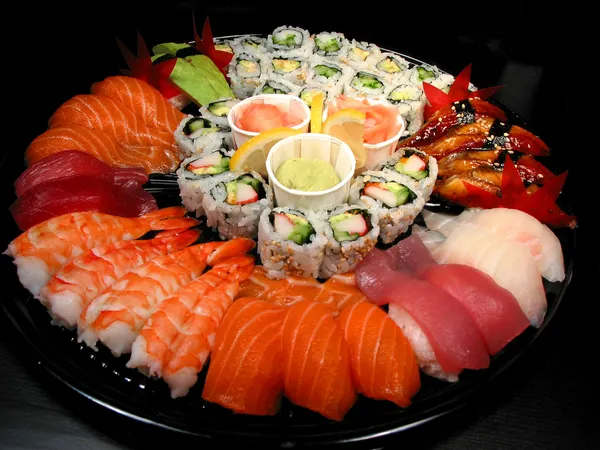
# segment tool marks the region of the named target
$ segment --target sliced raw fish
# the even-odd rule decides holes
[[[133,189],[128,189],[117,186],[101,177],[92,177],[83,175],[46,181],[29,190],[15,201],[10,207],[11,214],[21,230],[26,230],[39,223],[60,215],[76,212],[96,212],[125,217],[136,217],[158,209],[155,198],[149,193],[140,187]]]
[[[356,393],[352,381],[348,348],[342,332],[336,323],[330,310],[322,303],[311,301],[302,301],[287,309],[281,338],[284,387],[285,394],[293,403],[319,413],[332,420],[341,420],[356,401]]]
[[[434,250],[433,256],[440,263],[463,264],[478,269],[492,277],[495,282],[512,293],[532,325],[536,327],[540,326],[545,315],[547,307],[546,298],[541,276],[536,263],[526,246],[509,240],[484,228],[466,226],[456,228],[440,246]]]
[[[565,277],[564,260],[561,245],[557,236],[545,225],[532,216],[519,210],[504,208],[495,208],[482,210],[466,210],[458,216],[448,217],[432,212],[423,212],[427,227],[448,236],[459,226],[471,226],[480,227],[513,242],[525,245],[535,261],[542,276],[550,281],[562,281]]]
[[[133,189],[141,186],[148,181],[148,177],[143,168],[122,168],[112,167],[99,159],[87,153],[76,150],[68,150],[52,154],[38,161],[32,165],[21,174],[14,184],[17,197],[21,196],[31,189],[44,182],[62,178],[77,176],[84,176],[99,177],[117,186],[127,189]]]
[[[287,309],[255,298],[243,298],[235,301],[226,314],[216,334],[213,352],[202,394],[202,399],[215,403],[239,413],[258,415],[273,415],[279,410],[281,395],[283,391],[282,361],[283,357],[281,344],[282,326]]]

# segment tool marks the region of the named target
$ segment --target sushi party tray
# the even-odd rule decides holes
[[[194,25],[193,41],[160,43],[149,49],[139,34],[136,55],[119,41],[119,47],[130,71],[95,82],[89,91],[67,100],[50,118],[48,130],[33,140],[24,152],[27,168],[14,183],[17,198],[4,218],[20,228],[1,258],[5,297],[0,306],[35,358],[48,373],[89,400],[132,419],[187,436],[281,447],[372,441],[416,426],[458,409],[521,356],[554,318],[572,277],[576,218],[570,215],[565,173],[556,174],[551,149],[518,115],[492,97],[499,87],[479,89],[470,82],[471,66],[454,76],[426,61],[333,32],[312,33],[297,27],[281,26],[266,35],[241,35],[213,38],[207,18],[200,33]]]

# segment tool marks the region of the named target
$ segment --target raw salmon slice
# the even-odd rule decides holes
[[[174,107],[161,95],[159,91],[146,82],[137,78],[122,76],[111,76],[99,82],[94,83],[91,88],[91,94],[101,94],[114,100],[122,104],[142,119],[148,126],[172,133],[174,132],[185,115],[179,111]]]
[[[255,298],[246,298],[238,300],[230,307],[217,331],[210,363],[202,396],[205,400],[215,403],[239,413],[258,415],[274,415],[279,409],[281,394],[283,390],[282,373],[282,359],[281,338],[283,321],[286,314],[286,309]]]
[[[389,400],[402,407],[407,407],[411,402],[411,398],[420,390],[420,381],[419,370],[416,358],[408,340],[403,335],[400,329],[389,317],[385,312],[374,304],[364,302],[355,304],[343,310],[336,320],[341,328],[350,351],[350,363],[354,385],[358,391],[367,397],[379,400]]]
[[[285,318],[281,343],[283,363],[284,393],[293,403],[319,413],[327,418],[340,421],[356,401],[356,393],[352,382],[348,346],[341,330],[336,323],[330,310],[323,304],[312,301],[302,301],[288,309]]]

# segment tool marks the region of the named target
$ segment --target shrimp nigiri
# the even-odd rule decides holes
[[[50,314],[53,318],[53,323],[70,328],[76,327],[78,317],[88,304],[131,270],[147,262],[152,259],[184,248],[196,241],[200,234],[199,230],[190,229],[181,232],[175,231],[162,232],[153,239],[145,240],[124,240],[95,247],[76,257],[54,276],[50,280],[42,289],[37,297],[48,309]]]
[[[137,239],[152,230],[187,228],[198,224],[197,220],[183,217],[188,211],[183,207],[171,207],[149,213],[137,218],[127,218],[92,212],[79,212],[66,214],[47,220],[32,227],[11,242],[4,254],[13,257],[21,284],[36,296],[50,278],[75,257],[96,246],[117,241]]]
[[[239,290],[239,283],[249,276],[254,266],[254,258],[246,255],[228,259],[216,265],[209,271],[178,290],[175,295],[164,301],[148,319],[133,344],[131,358],[126,365],[154,376],[161,376],[170,385],[172,398],[184,396],[197,380],[197,375],[201,370],[213,347],[216,331]]]
[[[229,257],[246,253],[256,245],[252,240],[245,238],[239,238],[224,242],[212,242],[196,245],[152,260],[145,264],[134,269],[128,273],[103,294],[92,301],[82,313],[78,321],[78,340],[95,349],[98,340],[104,343],[116,357],[124,353],[130,353],[133,342],[147,319],[161,302],[173,294],[181,287],[201,275],[207,264],[212,265]]]

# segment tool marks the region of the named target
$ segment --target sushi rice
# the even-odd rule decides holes
[[[394,242],[399,236],[407,231],[424,207],[425,202],[419,186],[415,180],[406,175],[390,171],[366,171],[356,178],[350,189],[349,203],[356,204],[368,209],[377,218],[377,222],[380,229],[380,239],[385,245]],[[366,195],[363,191],[367,183],[388,183],[393,182],[405,187],[412,192],[404,204],[394,207],[390,207],[381,200]]]
[[[297,85],[302,85],[306,81],[308,74],[308,62],[307,58],[298,56],[290,56],[284,52],[275,52],[266,56],[263,61],[263,72],[267,74],[269,78],[277,81],[284,80]]]
[[[211,153],[192,156],[184,160],[177,171],[178,183],[181,197],[183,205],[190,211],[195,213],[196,217],[204,216],[204,211],[202,205],[202,199],[208,188],[213,182],[217,182],[224,177],[222,176],[229,172],[228,161],[227,166],[222,172],[213,174],[211,173],[195,173],[189,164],[216,153],[220,155],[222,159],[231,157],[234,152],[224,149],[220,149]]]
[[[241,101],[237,99],[227,98],[221,98],[205,106],[202,106],[199,111],[201,116],[220,126],[229,128],[227,117],[229,110],[236,104]]]
[[[299,95],[301,87],[288,81],[281,79],[276,79],[270,76],[265,75],[263,80],[253,93],[253,96],[267,94],[283,94],[295,96]]]
[[[391,53],[381,53],[378,57],[375,63],[369,64],[369,69],[380,76],[389,84],[395,84],[399,83],[406,78],[409,68],[409,62],[397,54]]]
[[[337,207],[329,212],[325,212],[321,213],[325,224],[324,232],[327,239],[323,261],[319,272],[321,278],[329,278],[336,274],[343,274],[352,271],[361,260],[375,247],[380,231],[377,215],[367,208],[355,205],[345,204]],[[335,238],[333,229],[329,220],[333,217],[353,210],[359,210],[363,217],[368,217],[367,225],[370,229],[366,234],[354,240],[340,242]]]
[[[314,54],[317,55],[335,60],[343,60],[347,55],[349,48],[349,43],[343,34],[335,32],[320,32],[312,37],[314,44]]]
[[[307,84],[321,87],[323,89],[328,92],[329,96],[333,97],[341,94],[345,86],[350,80],[353,74],[353,70],[348,66],[329,61],[326,58],[314,57],[310,63],[308,71]]]
[[[290,57],[300,57],[304,58],[309,57],[312,53],[314,45],[314,40],[310,39],[310,35],[308,31],[296,27],[280,26],[267,36],[267,48],[269,52],[281,52]]]
[[[189,115],[181,121],[174,133],[176,143],[181,151],[187,156],[204,153],[210,153],[224,147],[228,149],[233,147],[231,131],[229,127],[219,125],[203,117]]]
[[[265,209],[273,208],[273,194],[271,188],[257,172],[239,172],[226,172],[222,177],[215,177],[207,183],[202,200],[202,207],[207,218],[207,226],[211,227],[219,233],[221,239],[226,240],[238,237],[256,238],[258,233],[258,227],[260,216]],[[244,176],[249,176],[259,182],[264,193],[257,201],[241,205],[227,203],[227,183],[238,180]]]
[[[356,70],[364,70],[375,65],[381,55],[381,51],[377,45],[364,42],[353,40],[348,47],[348,51],[345,57],[341,58],[342,62],[350,66]]]
[[[309,210],[295,209],[284,207],[279,207],[272,209],[266,209],[261,213],[258,232],[258,251],[263,265],[267,270],[268,276],[272,278],[282,278],[288,275],[300,276],[317,278],[323,260],[327,239],[324,233],[325,224],[319,215]],[[308,242],[300,244],[290,239],[285,238],[275,230],[274,217],[276,213],[291,214],[306,219],[312,231]]]
[[[230,44],[234,54],[238,54],[245,53],[249,55],[258,56],[263,55],[267,53],[267,48],[266,39],[258,36],[242,36],[233,40]]]
[[[410,177],[418,183],[418,189],[423,197],[424,201],[428,202],[431,196],[437,177],[438,171],[438,167],[436,159],[417,149],[413,148],[401,148],[392,155],[376,169],[385,172],[393,172],[403,174],[396,169],[396,166],[401,158],[405,157],[409,157],[414,154],[427,162],[427,172],[428,173]]]

